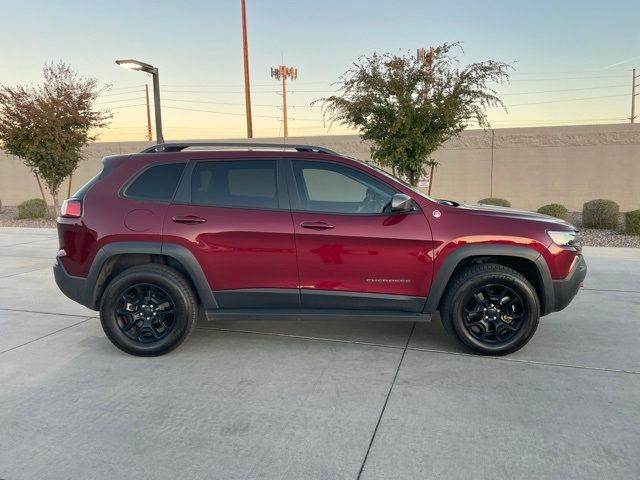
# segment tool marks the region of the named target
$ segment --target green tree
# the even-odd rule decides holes
[[[491,85],[508,80],[509,64],[491,60],[474,63],[462,69],[452,50],[461,48],[459,42],[437,46],[424,58],[409,55],[375,54],[370,57],[362,57],[343,74],[337,83],[339,88],[336,95],[320,99],[326,119],[358,129],[363,140],[372,141],[371,157],[382,166],[391,168],[395,174],[402,176],[415,186],[427,167],[438,166],[431,154],[445,141],[459,134],[472,122],[484,129],[490,127],[486,114],[486,108],[504,105]]]
[[[55,213],[59,212],[59,189],[64,180],[72,174],[82,157],[82,148],[90,142],[95,140],[97,136],[89,134],[93,129],[105,127],[111,117],[110,112],[95,109],[93,105],[98,96],[108,87],[99,87],[96,79],[79,76],[65,63],[52,64],[43,66],[44,82],[37,86],[20,86],[12,87],[0,84],[0,141],[7,152],[21,158],[27,167],[31,169],[36,177],[41,193],[46,204],[43,182],[52,197]]]

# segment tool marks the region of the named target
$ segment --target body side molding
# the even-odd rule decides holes
[[[320,320],[324,321],[339,320],[350,321],[354,320],[375,321],[430,322],[431,314],[394,311],[372,310],[315,309],[257,309],[243,308],[241,309],[206,309],[206,319],[210,321],[233,320]]]

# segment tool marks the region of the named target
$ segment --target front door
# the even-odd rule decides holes
[[[391,198],[397,191],[390,185],[356,168],[334,162],[303,160],[291,160],[289,174],[291,178],[293,219],[298,259],[302,306],[308,308],[327,308],[381,310],[422,311],[432,277],[432,238],[427,220],[417,205],[415,211],[408,213],[394,213],[389,211]]]
[[[189,165],[175,201],[171,204],[165,217],[163,236],[164,242],[184,245],[193,253],[203,270],[220,308],[295,308],[299,306],[298,276],[292,221],[284,181],[278,178],[278,160],[238,160],[220,160],[194,161]]]

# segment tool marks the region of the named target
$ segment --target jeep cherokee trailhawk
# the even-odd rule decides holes
[[[58,287],[70,298],[99,312],[106,336],[121,350],[138,355],[159,355],[174,349],[191,334],[200,315],[210,321],[234,319],[321,319],[405,321],[428,321],[437,310],[447,331],[475,353],[498,355],[515,351],[531,340],[541,316],[563,309],[573,299],[587,272],[574,226],[550,217],[513,209],[464,204],[431,198],[378,168],[319,147],[300,145],[213,143],[171,143],[154,146],[138,154],[105,157],[102,171],[65,202],[57,222],[60,246],[54,271]]]

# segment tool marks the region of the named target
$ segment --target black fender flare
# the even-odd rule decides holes
[[[555,304],[553,283],[548,265],[541,253],[528,247],[512,245],[465,245],[457,248],[451,252],[438,271],[432,282],[432,286],[422,313],[433,314],[436,310],[456,267],[464,260],[471,257],[486,256],[502,256],[523,258],[534,263],[537,269],[541,283],[542,293],[541,303],[542,315],[552,312]]]
[[[85,283],[92,289],[82,303],[92,309],[96,307],[99,300],[98,296],[100,292],[99,286],[104,266],[108,259],[116,255],[137,254],[164,255],[172,258],[181,264],[196,289],[198,295],[205,309],[218,308],[218,304],[201,267],[194,255],[184,246],[172,243],[152,242],[142,242],[131,241],[127,242],[116,242],[105,245],[96,253]]]

